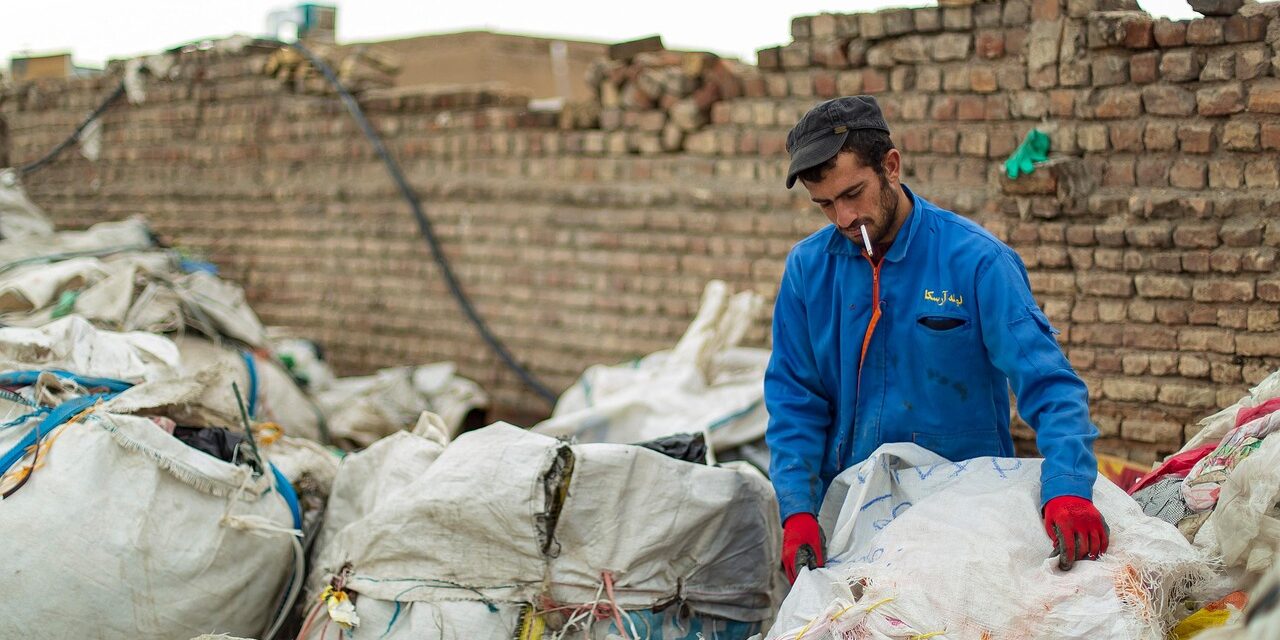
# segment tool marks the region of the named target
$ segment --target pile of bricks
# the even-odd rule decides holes
[[[351,92],[358,93],[371,89],[386,88],[394,85],[394,76],[400,69],[393,57],[375,51],[368,45],[337,46],[314,43],[308,47],[332,68],[340,81]],[[320,95],[335,93],[334,87],[298,51],[289,47],[282,47],[269,55],[263,65],[263,74],[277,79],[297,93],[307,93]]]
[[[708,123],[712,105],[747,95],[764,96],[763,82],[753,67],[709,53],[659,50],[638,52],[623,59],[599,59],[589,68],[587,81],[597,97],[599,105],[599,127],[605,131],[632,130],[645,135],[633,136],[629,151],[652,153],[679,151],[687,134],[700,129]]]

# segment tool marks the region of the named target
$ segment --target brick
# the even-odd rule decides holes
[[[1259,245],[1263,241],[1264,226],[1259,222],[1255,222],[1242,220],[1224,224],[1220,233],[1224,245],[1234,247],[1247,247]]]
[[[851,68],[861,68],[867,64],[867,55],[871,45],[868,40],[860,39],[854,39],[849,42],[845,52],[846,64]]]
[[[1004,57],[1006,51],[1005,44],[1005,37],[1003,32],[995,30],[984,30],[978,32],[975,37],[975,52],[978,57],[989,60]]]
[[[1270,65],[1271,57],[1270,51],[1265,44],[1256,44],[1240,49],[1236,55],[1235,78],[1242,80],[1250,80],[1264,75]]]
[[[970,70],[970,84],[973,91],[979,93],[994,93],[999,88],[995,71],[990,67],[975,67]]]
[[[1280,123],[1270,123],[1264,122],[1261,126],[1261,132],[1260,139],[1261,145],[1264,150],[1280,150]]]
[[[1077,131],[1077,143],[1080,148],[1086,151],[1093,152],[1099,152],[1108,150],[1108,130],[1106,125],[1098,124],[1081,125]]]
[[[1202,63],[1202,55],[1194,49],[1179,49],[1166,52],[1162,55],[1159,66],[1161,77],[1165,80],[1171,82],[1184,82],[1198,80]]]
[[[1263,279],[1259,279],[1257,283],[1257,294],[1259,299],[1268,302],[1280,302],[1280,278],[1267,278]]]
[[[877,69],[868,68],[863,70],[863,79],[862,77],[863,90],[868,94],[878,94],[886,92],[889,87],[889,79],[887,74]]]
[[[1246,328],[1247,324],[1247,309],[1239,307],[1218,307],[1217,321],[1219,326],[1226,328],[1242,330]]]
[[[1156,384],[1149,382],[1121,378],[1119,379],[1107,379],[1103,381],[1103,396],[1108,399],[1120,401],[1152,402],[1156,400],[1158,389]]]
[[[1183,270],[1192,273],[1206,273],[1210,271],[1210,253],[1207,251],[1190,251],[1183,254],[1182,259]]]
[[[958,148],[961,155],[972,156],[982,158],[987,157],[988,147],[988,137],[986,131],[967,131],[961,134]]]
[[[838,95],[857,95],[863,93],[863,75],[862,71],[841,71],[836,74],[836,83]]]
[[[1241,9],[1244,4],[1244,0],[1189,0],[1189,4],[1192,9],[1203,15],[1210,16],[1229,16],[1234,14]]]
[[[1170,185],[1177,188],[1200,190],[1205,187],[1207,179],[1207,169],[1204,161],[1192,159],[1177,159],[1171,168],[1169,173]]]
[[[1160,77],[1158,73],[1160,54],[1157,50],[1133,55],[1128,62],[1128,74],[1129,80],[1136,84],[1149,84],[1156,81]],[[1097,80],[1097,74],[1095,70],[1095,83]]]
[[[1207,17],[1193,20],[1188,23],[1186,39],[1188,45],[1217,45],[1225,42],[1223,20],[1212,17]]]
[[[1245,250],[1241,257],[1241,268],[1246,271],[1261,273],[1269,273],[1275,270],[1277,262],[1277,249],[1270,247],[1253,247]]]
[[[1100,55],[1093,58],[1092,63],[1092,83],[1096,86],[1107,86],[1123,84],[1129,82],[1129,61],[1126,57],[1118,55]]]
[[[1226,280],[1212,280],[1196,282],[1193,286],[1193,299],[1199,302],[1209,302],[1213,303],[1226,302],[1251,302],[1254,298],[1254,281]]]
[[[1134,159],[1129,158],[1114,158],[1106,162],[1102,178],[1102,187],[1122,187],[1135,185]]]
[[[1218,82],[1232,79],[1234,75],[1236,55],[1234,51],[1226,50],[1209,52],[1199,77],[1201,82]]]
[[[1186,22],[1175,22],[1166,18],[1162,18],[1153,23],[1153,37],[1157,45],[1162,48],[1170,48],[1182,46],[1186,44]]]
[[[1219,158],[1209,163],[1209,187],[1216,189],[1237,189],[1243,185],[1244,177],[1244,163],[1235,158]]]
[[[1205,224],[1184,224],[1178,226],[1173,232],[1173,239],[1176,246],[1182,248],[1211,248],[1219,246],[1220,242],[1218,229],[1217,225]]]
[[[1091,275],[1083,281],[1079,283],[1081,292],[1087,295],[1109,296],[1116,297],[1128,297],[1133,295],[1133,277],[1126,274],[1106,273],[1096,273]]]
[[[1214,389],[1196,386],[1177,384],[1167,384],[1161,386],[1158,399],[1161,404],[1202,409],[1208,409],[1216,406],[1216,394]]]
[[[938,31],[942,29],[941,18],[941,13],[939,9],[935,7],[925,7],[913,9],[913,14],[915,31],[922,33],[929,33]]]
[[[1024,25],[1029,21],[1030,15],[1030,2],[1027,0],[1007,0],[1003,4],[1002,16],[1001,23],[1005,26],[1019,26]]]
[[[1163,248],[1172,246],[1172,228],[1167,224],[1147,224],[1127,227],[1124,231],[1125,240],[1129,246],[1148,248]]]
[[[1174,276],[1166,276],[1144,275],[1135,275],[1135,282],[1138,294],[1146,298],[1186,299],[1191,297],[1191,285],[1186,278]]]
[[[1109,137],[1112,148],[1117,151],[1140,153],[1145,149],[1142,140],[1143,134],[1142,127],[1129,124],[1118,124],[1109,126]]]
[[[1211,369],[1209,360],[1201,356],[1191,355],[1183,355],[1179,357],[1178,366],[1178,373],[1184,377],[1193,378],[1209,378]]]
[[[1177,126],[1170,122],[1151,121],[1147,123],[1144,129],[1143,139],[1146,149],[1154,151],[1164,151],[1176,149],[1177,143]]]
[[[1196,103],[1197,111],[1200,115],[1208,117],[1226,116],[1243,111],[1245,107],[1244,98],[1244,85],[1238,81],[1219,86],[1202,88],[1196,92]]]
[[[1157,115],[1174,116],[1188,116],[1196,111],[1196,97],[1191,91],[1175,85],[1149,85],[1141,88],[1142,105],[1146,112]]]
[[[1250,188],[1273,189],[1280,188],[1280,168],[1274,158],[1264,158],[1246,163],[1244,174],[1245,184]]]
[[[973,27],[973,13],[971,7],[945,7],[942,9],[943,21],[943,28],[947,31],[970,31]]]
[[[1155,45],[1152,18],[1144,12],[1140,11],[1101,11],[1091,13],[1088,17],[1088,44],[1090,48],[1100,48],[1121,46],[1132,49],[1150,48]]]
[[[1218,328],[1186,328],[1178,331],[1178,349],[1185,352],[1205,352],[1230,353],[1233,347],[1233,332]]]
[[[957,99],[957,114],[956,116],[958,120],[967,121],[983,120],[985,118],[986,106],[986,102],[983,98],[976,96],[962,96]]]
[[[1061,17],[1061,5],[1059,0],[1031,0],[1031,19],[1034,21],[1055,20]]]
[[[1123,87],[1110,87],[1094,92],[1094,117],[1101,119],[1134,118],[1141,114],[1143,102],[1143,92],[1135,88]]]
[[[1149,372],[1153,375],[1162,376],[1170,373],[1175,370],[1176,364],[1176,356],[1169,354],[1147,354]]]
[[[1235,336],[1236,347],[1236,354],[1242,356],[1266,356],[1271,357],[1280,356],[1280,333],[1242,333]]]
[[[1213,129],[1212,125],[1195,123],[1178,126],[1178,137],[1182,151],[1188,153],[1208,153],[1212,151],[1214,143]]]
[[[1137,186],[1152,187],[1163,187],[1168,185],[1168,175],[1172,164],[1169,159],[1160,157],[1144,156],[1137,159],[1135,170]]]
[[[1248,101],[1247,107],[1250,112],[1263,113],[1280,113],[1280,80],[1269,80],[1257,81],[1251,86]]]
[[[1210,260],[1210,265],[1212,270],[1219,273],[1235,274],[1240,272],[1241,266],[1241,256],[1238,252],[1230,250],[1219,250],[1211,253]],[[1220,312],[1219,322],[1222,324],[1222,317]]]
[[[1121,436],[1127,440],[1150,443],[1170,443],[1175,445],[1182,440],[1182,425],[1176,421],[1161,417],[1127,417],[1122,417],[1121,426]]]
[[[1275,331],[1280,328],[1280,310],[1272,308],[1266,308],[1262,309],[1252,309],[1248,310],[1246,325],[1247,330],[1253,332]]]
[[[1227,149],[1239,151],[1250,151],[1257,150],[1259,142],[1260,126],[1256,123],[1236,120],[1228,122],[1223,128],[1222,139],[1222,145]]]
[[[933,37],[929,51],[935,61],[951,61],[964,60],[969,57],[972,43],[972,39],[969,34],[945,33]]]
[[[900,8],[884,10],[884,25],[886,35],[893,36],[910,33],[914,28],[914,18],[911,9]]]
[[[884,14],[879,12],[860,14],[859,28],[861,37],[871,40],[881,39],[886,35]]]

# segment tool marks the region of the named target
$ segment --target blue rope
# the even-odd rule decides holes
[[[245,364],[247,371],[249,380],[248,399],[248,412],[251,419],[257,419],[258,381],[258,375],[256,363],[251,352],[242,350],[240,354]]]
[[[23,458],[30,447],[39,443],[44,436],[76,415],[91,407],[100,399],[104,400],[114,397],[114,393],[88,395],[68,400],[57,407],[52,409],[46,417],[19,442],[0,458],[0,475],[6,473],[15,463]]]
[[[39,407],[33,411],[0,425],[0,429],[10,428],[20,425],[37,416],[47,414],[52,410],[51,407]]]
[[[0,373],[0,386],[26,386],[35,384],[42,373],[51,373],[60,378],[70,380],[88,389],[104,389],[109,392],[120,393],[134,386],[131,382],[115,379],[98,377],[84,376],[59,369],[50,369],[46,370],[29,370]]]
[[[302,525],[302,518],[300,504],[295,490],[287,478],[279,470],[274,464],[269,464],[271,470],[275,479],[277,490],[288,506],[292,516],[293,528],[297,529],[301,529]]]

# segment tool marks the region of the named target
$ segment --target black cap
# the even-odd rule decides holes
[[[805,114],[788,134],[786,144],[791,160],[786,182],[787,189],[792,188],[799,173],[822,164],[837,154],[843,145],[851,129],[875,129],[889,133],[889,128],[874,97],[867,95],[840,97],[821,103]]]

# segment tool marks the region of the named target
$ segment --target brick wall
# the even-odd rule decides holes
[[[759,73],[739,97],[711,105],[707,126],[685,136],[678,152],[665,152],[639,118],[609,118],[610,130],[562,128],[557,114],[529,113],[519,99],[482,92],[363,96],[363,102],[433,218],[462,281],[499,337],[554,388],[563,388],[591,363],[619,361],[672,345],[690,319],[705,280],[717,278],[773,296],[789,246],[826,222],[802,194],[783,190],[785,132],[808,107],[824,97],[861,92],[877,94],[906,158],[906,182],[927,198],[978,220],[1024,256],[1038,300],[1061,331],[1063,347],[1090,387],[1103,450],[1147,461],[1178,446],[1196,419],[1230,402],[1280,364],[1280,279],[1274,268],[1280,232],[1279,4],[1250,5],[1240,14],[1180,22],[1156,20],[1119,0],[1012,0],[968,5],[952,0],[944,7],[796,18],[792,44],[761,51]],[[203,252],[243,284],[266,322],[292,327],[325,343],[340,373],[357,373],[393,364],[451,359],[492,392],[503,416],[546,411],[490,354],[456,310],[403,202],[349,117],[333,98],[295,94],[260,73],[262,54],[228,55],[184,53],[174,80],[150,82],[146,104],[117,107],[105,117],[101,158],[68,157],[29,179],[31,196],[67,227],[142,213],[169,242]],[[64,136],[115,80],[109,78],[18,86],[0,97],[12,161],[32,159]],[[1055,160],[1015,183],[1001,178],[1001,162],[1036,124],[1051,131]],[[752,344],[766,345],[767,318],[749,334]]]

